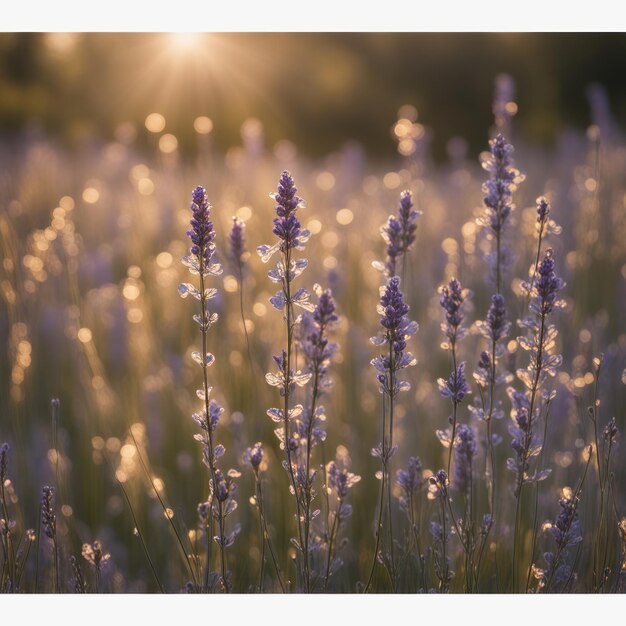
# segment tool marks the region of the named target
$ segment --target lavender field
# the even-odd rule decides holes
[[[409,101],[382,123],[396,155],[372,160],[356,139],[322,157],[309,155],[290,139],[268,142],[262,119],[243,119],[238,141],[227,149],[212,140],[220,124],[208,111],[187,118],[192,147],[183,150],[164,113],[148,109],[141,126],[120,120],[111,139],[93,138],[74,150],[39,127],[0,140],[0,590],[5,593],[619,593],[626,592],[626,274],[626,137],[603,86],[595,84],[579,95],[588,109],[585,128],[564,128],[550,147],[539,145],[518,129],[520,110],[514,75],[491,75],[493,98],[485,101],[482,153],[458,137],[448,142],[444,158],[433,158],[430,140],[438,130]]]

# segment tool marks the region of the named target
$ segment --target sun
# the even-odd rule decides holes
[[[173,32],[167,34],[168,47],[170,48],[172,53],[185,54],[195,52],[200,48],[204,46],[208,35],[206,33],[192,32]]]

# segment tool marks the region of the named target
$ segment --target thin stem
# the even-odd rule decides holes
[[[526,587],[526,592],[528,592],[530,585],[532,569],[532,565],[534,560],[536,546],[537,534],[538,499],[539,482],[535,482],[535,486],[534,495],[535,495],[534,502],[533,533],[531,553],[531,562],[528,569]],[[540,472],[543,468],[543,460],[547,437],[547,429],[550,406],[550,400],[547,400],[546,413],[544,423],[544,430],[542,444],[539,461],[539,466]]]
[[[263,504],[262,489],[260,479],[256,477],[257,499],[257,504],[259,508],[260,517],[262,521],[264,535],[264,539],[267,543],[272,561],[274,566],[279,584],[283,593],[285,593],[285,587],[282,580],[277,560],[273,549],[270,535],[268,530],[267,523],[263,508]]]
[[[382,527],[382,520],[384,501],[384,488],[385,484],[384,475],[381,478],[381,487],[379,505],[375,548],[369,575],[367,583],[363,593],[368,593],[370,587],[372,582],[374,573],[378,559],[378,552]]]
[[[254,362],[252,358],[248,331],[244,314],[243,297],[243,271],[241,259],[238,259],[237,263],[239,279],[239,297],[240,313],[245,335],[246,341],[247,351],[250,369],[254,377]]]
[[[338,532],[340,521],[341,509],[344,501],[340,499],[338,508],[333,519],[333,523],[330,534],[325,577],[324,584],[324,593],[326,593],[330,574],[330,569],[332,561],[332,557],[333,545],[335,537]]]
[[[389,435],[388,456],[386,460],[387,488],[387,496],[390,550],[391,558],[391,568],[393,591],[396,592],[396,575],[394,551],[393,524],[392,518],[391,495],[390,463],[393,446],[393,430],[395,383],[395,370],[393,348],[393,341],[394,337],[389,337],[389,360],[390,364],[389,369]]]
[[[546,315],[542,309],[541,316],[541,321],[537,344],[537,354],[535,358],[535,374],[531,389],[531,395],[527,426],[525,433],[525,439],[521,462],[521,472],[518,473],[517,487],[516,491],[517,501],[514,534],[513,565],[513,592],[515,592],[515,582],[516,578],[515,561],[517,542],[517,531],[519,523],[520,511],[520,504],[524,482],[525,465],[528,458],[529,449],[531,444],[534,406],[539,385],[539,381],[542,370],[542,363],[544,343],[545,321]]]
[[[305,510],[304,514],[305,518],[304,523],[304,544],[305,570],[309,573],[309,543],[310,521],[310,508],[312,500],[311,495],[311,485],[309,479],[310,475],[311,449],[311,443],[313,431],[314,417],[319,390],[320,370],[320,363],[321,355],[316,354],[314,370],[313,374],[314,378],[310,409],[308,413],[308,418],[306,446],[306,475],[305,498],[304,506]],[[320,324],[320,340],[323,336],[324,326]],[[310,582],[307,582],[307,589],[310,590]]]
[[[283,417],[284,425],[284,445],[289,474],[296,501],[296,511],[300,549],[303,550],[302,517],[300,507],[300,495],[293,468],[290,446],[289,411],[289,405],[291,381],[291,368],[293,333],[292,320],[291,285],[290,273],[291,251],[288,246],[284,253],[284,284],[286,304],[286,315],[287,341],[284,392],[284,413]],[[308,566],[308,559],[304,556],[304,572],[306,591],[308,592],[309,579]]]
[[[165,514],[165,516],[169,523],[174,533],[184,558],[189,570],[190,575],[195,585],[197,584],[194,568],[192,566],[188,555],[187,550],[183,544],[181,537],[177,529],[159,492],[154,482],[146,465],[131,427],[129,432],[134,443],[138,458],[142,467]]]
[[[144,553],[147,559],[153,575],[161,593],[166,593],[156,571],[155,567],[148,551],[134,511],[128,494],[122,483],[116,479],[123,493],[129,508],[133,521],[135,531],[140,540]]]
[[[7,556],[8,568],[8,575],[11,587],[11,592],[16,592],[15,585],[15,556],[11,534],[11,531],[9,526],[10,519],[8,513],[8,508],[6,502],[6,498],[4,484],[0,482],[0,501],[2,505],[2,509],[4,520],[7,525],[7,531],[5,537],[5,552]]]
[[[456,398],[453,398],[453,411],[452,432],[450,441],[447,468],[447,473],[449,477],[455,440],[456,433],[457,413],[457,404]],[[458,385],[457,376],[456,354],[455,347],[455,342],[453,338],[451,341],[451,351],[453,366],[454,387],[456,391]]]

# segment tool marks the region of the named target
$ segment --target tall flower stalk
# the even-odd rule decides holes
[[[496,490],[496,465],[494,443],[493,419],[503,417],[503,412],[496,404],[496,387],[508,379],[510,375],[505,372],[498,373],[497,366],[504,352],[503,340],[508,336],[511,325],[507,318],[507,312],[504,297],[497,293],[492,295],[490,306],[485,320],[479,320],[476,324],[483,337],[488,340],[489,350],[482,352],[474,377],[480,390],[482,407],[473,411],[486,425],[486,474],[490,512],[493,520],[495,516]]]
[[[360,476],[348,471],[346,467],[341,467],[334,461],[330,461],[325,468],[327,479],[326,487],[333,498],[335,505],[329,516],[332,516],[332,523],[328,532],[328,539],[323,592],[327,591],[329,580],[332,575],[341,565],[341,559],[336,556],[337,550],[337,543],[342,523],[352,515],[352,506],[347,501],[350,489],[361,480]]]
[[[46,486],[42,488],[41,510],[43,531],[50,541],[53,548],[54,574],[54,587],[56,593],[60,593],[59,565],[58,550],[58,541],[56,523],[56,517],[54,503],[54,487]]]
[[[208,331],[218,318],[217,313],[211,313],[208,309],[208,301],[216,295],[217,289],[206,287],[206,277],[220,275],[222,271],[221,265],[213,261],[215,232],[210,217],[211,206],[208,201],[205,189],[199,186],[194,189],[190,208],[192,212],[191,227],[187,234],[192,243],[189,256],[183,257],[182,261],[192,275],[199,277],[199,289],[189,283],[182,283],[179,287],[179,293],[184,298],[190,295],[200,302],[200,313],[193,316],[201,331],[202,351],[192,352],[192,359],[202,368],[202,388],[197,390],[197,395],[203,402],[202,412],[192,415],[202,432],[194,437],[203,444],[203,460],[210,473],[207,527],[207,562],[203,588],[205,592],[209,590],[210,573],[212,565],[212,545],[214,540],[219,546],[220,583],[223,590],[227,592],[231,589],[227,574],[225,548],[232,545],[236,531],[227,535],[225,528],[225,519],[236,507],[236,502],[232,499],[235,489],[231,477],[225,478],[217,466],[217,461],[225,452],[224,446],[215,443],[215,431],[221,414],[223,410],[216,401],[209,398],[212,389],[208,381],[208,369],[216,360],[208,350]],[[214,524],[216,520],[218,533],[214,537]]]
[[[451,426],[445,431],[437,431],[438,436],[443,445],[448,447],[447,475],[450,475],[450,471],[456,434],[458,406],[470,390],[465,375],[465,362],[457,363],[457,356],[456,349],[457,345],[467,334],[467,328],[463,326],[464,317],[463,304],[472,294],[469,290],[463,288],[459,280],[455,278],[451,278],[448,284],[440,287],[440,304],[445,313],[445,322],[440,325],[448,340],[442,344],[442,348],[450,351],[452,362],[452,372],[448,380],[438,379],[439,390],[441,395],[450,399],[452,403],[452,415],[450,419]]]
[[[561,356],[553,353],[558,332],[555,326],[550,323],[550,317],[557,310],[565,306],[564,301],[558,299],[558,294],[565,284],[555,273],[555,262],[550,248],[538,268],[536,278],[530,292],[529,314],[518,324],[527,331],[527,335],[518,338],[519,345],[528,352],[530,358],[528,367],[517,369],[517,376],[525,386],[525,391],[516,391],[512,388],[508,389],[513,407],[511,415],[514,424],[509,428],[513,438],[511,445],[517,456],[507,459],[507,466],[515,475],[515,486],[516,510],[513,541],[513,591],[515,591],[515,582],[518,528],[520,519],[522,491],[524,485],[545,479],[551,470],[540,469],[530,474],[530,458],[540,454],[543,445],[534,428],[541,416],[543,404],[548,404],[552,397],[547,391],[541,394],[542,385],[546,375],[554,376],[562,361]]]
[[[297,422],[297,429],[300,441],[299,449],[300,453],[299,470],[299,474],[304,474],[303,497],[304,519],[304,558],[308,561],[306,569],[310,574],[311,540],[311,520],[320,512],[312,510],[312,504],[316,494],[313,488],[316,471],[312,470],[312,453],[315,446],[326,439],[324,424],[326,418],[324,406],[319,401],[324,392],[333,384],[328,374],[328,367],[338,348],[337,344],[329,341],[328,333],[336,324],[338,317],[335,312],[335,303],[330,290],[323,291],[316,285],[319,295],[318,302],[312,314],[307,312],[303,315],[298,340],[298,345],[305,360],[305,372],[311,374],[310,396],[303,412]]]
[[[292,423],[303,411],[302,405],[292,406],[295,386],[304,386],[313,374],[294,371],[295,360],[293,353],[294,331],[298,320],[294,315],[294,305],[309,311],[314,311],[314,305],[310,303],[308,290],[301,288],[294,292],[292,283],[308,265],[306,258],[294,259],[294,252],[302,250],[311,233],[301,227],[297,212],[304,204],[302,199],[296,195],[297,189],[289,171],[283,171],[278,184],[278,190],[270,196],[276,203],[273,233],[279,239],[272,245],[262,245],[256,249],[263,262],[267,263],[277,252],[280,256],[277,265],[267,273],[271,281],[281,286],[279,290],[270,300],[273,307],[282,312],[286,330],[286,346],[279,355],[273,357],[279,372],[265,374],[268,384],[277,387],[283,400],[283,408],[269,408],[268,415],[282,426],[275,431],[285,455],[284,466],[289,476],[290,486],[296,500],[296,517],[298,529],[298,547],[302,557],[302,574],[305,590],[309,591],[310,574],[308,570],[308,558],[303,552],[304,540],[303,491],[297,479],[297,465],[294,460],[294,453],[299,444],[298,437],[294,437]]]
[[[374,554],[365,592],[369,591],[378,559],[378,554],[383,526],[383,512],[386,493],[388,514],[388,559],[387,568],[393,589],[396,589],[396,578],[391,505],[390,461],[397,449],[393,442],[394,410],[395,400],[399,392],[410,389],[410,383],[398,379],[398,375],[401,370],[416,364],[416,360],[410,352],[406,351],[407,340],[418,331],[418,324],[408,318],[409,307],[404,301],[404,297],[400,289],[400,278],[393,276],[386,287],[381,288],[381,296],[378,311],[383,331],[370,340],[373,344],[386,350],[371,361],[377,372],[379,391],[383,395],[382,409],[382,439],[378,446],[372,450],[372,454],[381,460],[381,487]]]

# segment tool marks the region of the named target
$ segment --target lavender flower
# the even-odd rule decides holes
[[[441,328],[449,340],[449,344],[443,344],[444,349],[450,348],[465,337],[467,333],[467,329],[462,325],[464,318],[463,306],[465,301],[471,297],[471,293],[468,289],[464,289],[459,280],[455,278],[451,278],[448,284],[440,287],[440,304],[445,313],[445,323],[441,323]]]
[[[303,411],[302,405],[291,406],[291,393],[295,385],[304,386],[310,379],[313,374],[292,370],[292,351],[294,336],[294,330],[300,320],[294,316],[293,307],[298,306],[311,313],[316,307],[309,301],[310,295],[304,287],[293,292],[292,283],[306,268],[309,262],[305,259],[292,259],[293,251],[302,250],[310,235],[309,231],[302,229],[297,213],[298,208],[304,205],[303,200],[295,194],[297,190],[290,173],[284,170],[279,181],[277,193],[270,195],[276,202],[273,233],[279,238],[274,245],[264,245],[257,247],[257,252],[265,264],[276,252],[280,252],[280,259],[275,267],[267,273],[271,281],[280,285],[280,290],[269,300],[273,307],[282,312],[286,328],[286,347],[282,351],[280,356],[274,356],[274,360],[278,366],[278,374],[266,373],[266,380],[270,385],[278,387],[281,395],[284,399],[283,408],[270,408],[267,413],[273,420],[281,423],[282,427],[275,430],[285,454],[284,466],[290,477],[290,489],[296,499],[296,518],[298,525],[298,544],[303,560],[305,588],[308,592],[310,584],[308,552],[302,552],[305,541],[304,521],[301,481],[297,480],[298,468],[291,454],[298,446],[298,438],[291,432],[298,425],[293,422]],[[308,477],[304,482],[308,485]]]
[[[53,487],[45,486],[42,490],[41,509],[42,523],[46,536],[54,542],[56,541],[56,519],[53,502],[54,489]]]
[[[201,432],[193,437],[202,444],[203,461],[209,471],[210,476],[209,487],[212,493],[208,503],[212,504],[214,516],[218,524],[221,573],[221,580],[224,590],[229,590],[224,551],[227,543],[224,529],[225,517],[236,508],[236,502],[229,497],[236,491],[225,478],[217,467],[217,461],[225,452],[224,446],[215,442],[215,432],[223,408],[214,400],[210,399],[211,387],[208,382],[208,369],[215,361],[214,357],[207,349],[207,339],[208,331],[218,318],[217,314],[208,312],[208,301],[216,295],[217,289],[205,288],[205,279],[207,275],[218,276],[222,271],[221,265],[213,262],[215,232],[210,217],[210,205],[204,188],[199,186],[192,193],[192,202],[190,207],[192,212],[191,227],[187,234],[192,243],[189,256],[182,259],[192,275],[199,275],[199,289],[189,283],[183,283],[178,287],[181,298],[191,295],[200,302],[200,313],[193,316],[194,321],[200,326],[202,341],[202,350],[192,352],[192,359],[202,368],[202,388],[197,390],[197,396],[204,403],[201,412],[193,414],[193,418],[200,427]],[[207,539],[208,543],[206,572],[204,578],[204,590],[208,592],[208,581],[213,578],[210,569],[212,565],[212,541],[213,519],[209,514]],[[226,498],[220,499],[224,492],[224,485],[228,486]],[[231,533],[233,540],[236,533]]]
[[[447,381],[442,378],[438,378],[438,385],[441,396],[445,398],[450,398],[453,403],[458,405],[469,392],[470,394],[470,389],[465,376],[465,362],[461,362],[455,371],[453,371],[450,377]]]
[[[233,225],[229,236],[230,252],[231,258],[236,267],[241,267],[242,258],[245,252],[245,223],[236,217],[233,217]]]
[[[462,424],[457,428],[455,451],[454,482],[457,489],[468,498],[472,483],[472,460],[477,452],[477,446],[472,428],[468,425]]]
[[[326,473],[328,481],[328,487],[335,493],[337,500],[341,503],[348,495],[349,490],[357,483],[361,480],[361,477],[349,471],[345,468],[340,468],[335,461],[331,461],[327,464]],[[339,517],[346,518],[351,514],[351,507],[344,505],[344,509]]]
[[[191,257],[185,257],[184,262],[195,273],[202,271],[206,274],[215,272],[219,267],[212,264],[212,259],[215,249],[214,243],[215,235],[213,224],[210,220],[210,211],[212,207],[208,201],[204,187],[197,186],[192,193],[192,201],[190,208],[192,212],[191,229],[186,232],[192,243],[190,250]]]
[[[551,248],[546,253],[537,271],[537,277],[531,291],[531,300],[529,305],[530,315],[520,322],[520,327],[528,329],[530,337],[518,337],[521,348],[530,352],[530,363],[528,368],[518,370],[517,375],[532,393],[539,386],[541,373],[546,373],[553,377],[562,360],[560,355],[550,354],[553,349],[557,331],[554,325],[547,323],[547,317],[555,311],[565,306],[565,301],[557,299],[559,291],[566,285],[555,273],[555,264]]]
[[[256,442],[251,448],[247,448],[244,457],[245,462],[250,464],[255,474],[258,475],[260,468],[264,455],[263,447],[261,442]]]
[[[0,485],[4,485],[4,483],[7,477],[8,455],[9,445],[5,441],[0,447]]]
[[[391,507],[391,493],[389,461],[397,449],[393,444],[394,404],[398,392],[410,389],[410,383],[398,380],[398,373],[403,369],[416,364],[416,359],[406,350],[407,340],[419,330],[417,323],[408,319],[409,306],[405,303],[400,287],[400,279],[396,276],[392,276],[386,287],[381,287],[381,298],[377,310],[380,316],[380,323],[384,330],[370,340],[375,346],[385,346],[386,352],[373,359],[371,363],[376,369],[380,392],[383,396],[383,440],[371,453],[380,458],[382,466],[381,496],[378,517],[374,558],[365,590],[369,590],[377,562],[382,528],[382,520],[384,493],[387,487],[388,506]],[[395,578],[394,549],[392,520],[389,518],[389,534],[390,576],[395,589]],[[386,424],[388,411],[388,425]]]
[[[352,506],[346,502],[350,489],[361,480],[360,476],[348,471],[346,467],[340,468],[336,461],[330,461],[326,466],[327,488],[335,497],[335,504],[332,514],[332,524],[327,530],[327,540],[326,571],[324,581],[324,591],[326,591],[330,577],[338,570],[342,563],[342,559],[336,556],[336,546],[342,523],[352,514]]]
[[[479,325],[480,330],[485,337],[493,342],[498,342],[508,335],[511,323],[507,321],[507,312],[504,297],[500,294],[492,294],[490,309],[489,308],[485,322]]]
[[[616,425],[615,417],[612,417],[608,424],[605,427],[603,431],[603,436],[604,440],[610,444],[614,443],[617,438],[619,434],[619,431]]]
[[[411,456],[408,461],[407,470],[401,469],[396,471],[396,481],[401,490],[398,496],[400,508],[406,513],[410,521],[413,521],[412,504],[414,496],[422,484],[422,466],[420,458]]]
[[[416,360],[410,352],[406,352],[407,339],[417,332],[418,328],[417,323],[408,319],[409,306],[405,303],[403,295],[399,287],[401,280],[397,277],[392,277],[387,286],[381,290],[381,297],[378,312],[381,317],[380,324],[386,330],[375,337],[371,338],[371,342],[378,346],[387,345],[390,353],[380,355],[371,361],[378,372],[377,378],[380,384],[379,391],[394,399],[398,392],[410,389],[410,384],[406,381],[397,381],[396,374],[401,370],[416,364]]]
[[[387,261],[384,265],[378,261],[373,264],[375,268],[385,272],[390,277],[397,275],[397,262],[408,253],[415,240],[415,233],[417,229],[417,219],[422,213],[413,208],[412,193],[407,189],[400,194],[400,203],[396,215],[390,215],[385,225],[382,226],[380,232],[386,244]]]
[[[539,589],[543,591],[551,591],[554,585],[558,588],[572,578],[572,567],[565,562],[570,549],[583,540],[578,513],[579,494],[566,493],[559,501],[560,510],[553,524],[547,524],[547,530],[556,544],[556,552],[547,552],[543,555],[548,567],[544,570],[534,567],[534,575],[539,581]]]
[[[524,180],[524,176],[513,166],[513,146],[507,142],[502,134],[498,134],[490,143],[490,156],[482,162],[483,168],[489,172],[490,178],[483,184],[483,192],[486,194],[483,201],[486,208],[485,215],[478,219],[478,223],[489,231],[491,236],[496,239],[496,249],[489,254],[487,258],[491,267],[495,272],[496,293],[500,293],[501,273],[501,266],[507,264],[507,258],[508,248],[503,244],[502,237],[507,221],[514,206],[512,202],[512,193],[517,189],[517,185]]]

